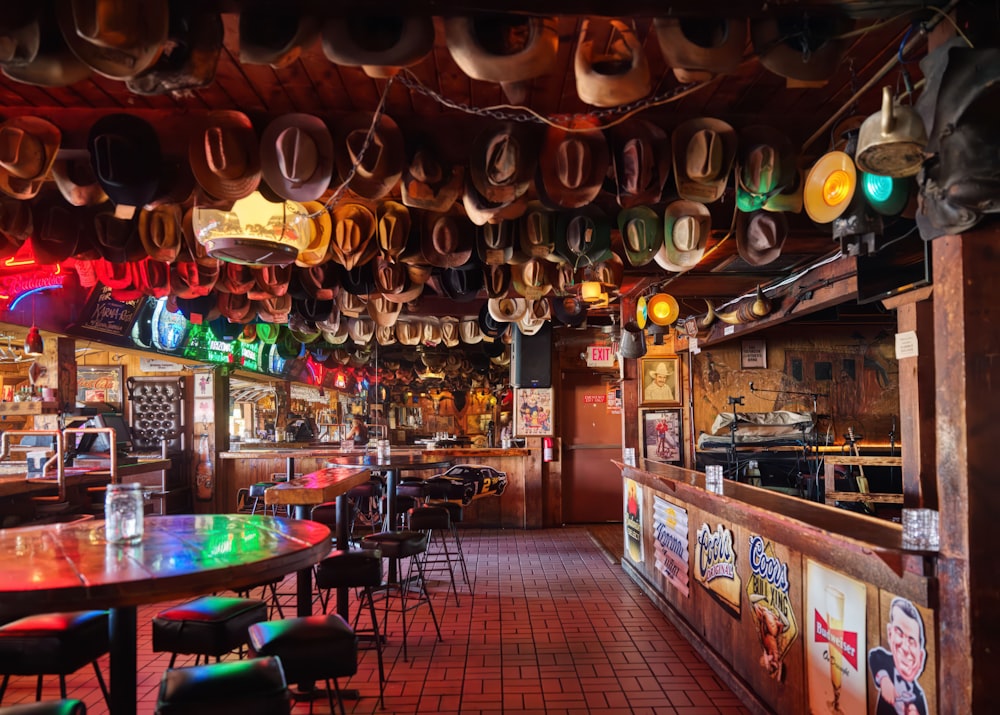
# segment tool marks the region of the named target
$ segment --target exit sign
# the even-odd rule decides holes
[[[611,347],[607,345],[589,345],[587,352],[587,365],[591,367],[610,367],[614,365],[615,361],[615,355]]]

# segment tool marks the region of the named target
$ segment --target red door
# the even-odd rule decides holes
[[[623,504],[621,471],[612,464],[611,459],[621,460],[622,450],[621,446],[622,424],[621,415],[609,412],[607,399],[607,382],[592,372],[565,372],[562,381],[560,415],[564,416],[558,429],[562,440],[562,485],[564,522],[573,524],[622,521]]]

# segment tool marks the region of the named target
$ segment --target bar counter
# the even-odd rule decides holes
[[[725,479],[721,496],[705,490],[704,473],[642,459],[635,467],[615,462],[623,475],[625,546],[622,568],[667,616],[754,712],[827,712],[833,698],[832,664],[841,666],[839,694],[842,712],[873,712],[879,695],[867,666],[869,651],[885,644],[891,602],[898,596],[910,601],[920,614],[926,636],[926,665],[919,678],[930,712],[936,712],[936,614],[931,597],[937,553],[902,549],[902,527],[898,524]],[[838,656],[833,641],[846,643]]]

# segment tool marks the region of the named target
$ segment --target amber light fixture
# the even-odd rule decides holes
[[[35,306],[34,297],[32,297],[32,324],[26,336],[23,349],[25,355],[37,357],[42,355],[44,351],[44,345],[42,337],[38,328],[35,322]]]
[[[657,293],[650,298],[646,306],[649,321],[654,324],[661,326],[667,326],[675,322],[679,316],[679,306],[676,299],[672,295],[664,293]]]

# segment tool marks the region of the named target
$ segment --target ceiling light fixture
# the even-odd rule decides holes
[[[36,357],[41,356],[44,351],[44,345],[42,337],[38,328],[35,322],[35,302],[33,297],[32,302],[32,324],[26,336],[24,344],[24,353],[29,356]]]

